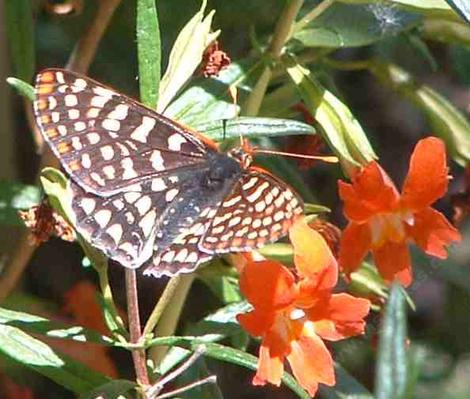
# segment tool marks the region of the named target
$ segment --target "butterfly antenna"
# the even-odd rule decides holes
[[[263,154],[276,155],[285,156],[295,158],[307,159],[318,160],[329,163],[338,163],[339,161],[337,157],[335,156],[308,155],[306,154],[299,154],[287,152],[272,150],[254,148],[253,152],[259,154],[259,153]]]

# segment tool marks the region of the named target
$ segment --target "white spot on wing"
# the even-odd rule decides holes
[[[112,119],[105,119],[102,123],[102,127],[105,129],[113,131],[119,131],[120,127],[120,123],[118,120]]]
[[[179,191],[178,189],[174,188],[169,190],[168,190],[165,195],[165,199],[167,202],[171,202],[175,198]]]
[[[142,215],[146,214],[149,210],[151,206],[151,200],[149,196],[145,195],[146,196],[142,196],[135,204],[135,205],[137,208],[140,215]]]
[[[154,127],[156,123],[156,119],[147,116],[143,116],[141,124],[131,133],[130,137],[137,141],[139,141],[146,144],[148,136],[150,132]]]
[[[124,104],[118,104],[113,111],[112,111],[108,114],[108,118],[113,119],[119,120],[123,120],[127,117],[129,108],[129,106]]]
[[[110,235],[113,239],[116,244],[118,244],[122,236],[123,232],[122,226],[119,224],[114,224],[106,230],[106,233]]]
[[[168,148],[173,151],[180,151],[181,149],[181,145],[187,142],[186,140],[182,135],[178,133],[174,133],[173,135],[169,136],[168,141]]]
[[[72,94],[66,94],[64,98],[65,104],[67,107],[71,107],[76,105],[78,104],[78,100],[76,95]]]
[[[153,180],[152,178],[151,189],[152,191],[157,192],[165,190],[167,187],[164,180],[161,178],[154,178]]]
[[[111,210],[103,209],[99,211],[94,215],[94,218],[98,225],[102,228],[104,228],[109,222],[111,218],[112,214]]]
[[[151,155],[150,158],[151,163],[152,161],[152,167],[157,171],[161,171],[165,169],[164,165],[164,161],[160,151],[158,150],[154,150]]]
[[[88,198],[82,198],[80,202],[80,205],[83,210],[87,215],[91,214],[95,208],[96,206],[96,202],[94,199]]]
[[[139,223],[139,226],[142,230],[145,237],[148,237],[153,229],[155,225],[156,215],[156,210],[152,210],[146,214],[141,220]]]
[[[107,145],[102,147],[101,146],[100,151],[102,156],[104,160],[108,160],[107,161],[112,159],[114,155],[114,151],[111,145]]]

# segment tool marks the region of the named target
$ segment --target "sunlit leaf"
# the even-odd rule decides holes
[[[273,118],[251,117],[238,117],[233,119],[222,119],[209,121],[201,124],[191,126],[196,130],[205,134],[214,140],[219,141],[226,138],[253,137],[263,136],[280,137],[291,135],[310,134],[315,134],[315,128],[305,123],[294,120]]]
[[[161,70],[161,54],[160,35],[157,11],[156,7],[155,0],[137,0],[137,7],[136,31],[139,69],[139,75],[140,95],[142,103],[155,110],[157,104]]]
[[[323,131],[323,135],[330,147],[339,158],[344,162],[354,165],[361,163],[366,163],[372,160],[376,157],[368,140],[361,126],[357,120],[346,105],[342,102],[332,93],[323,87],[308,70],[300,65],[290,58],[285,58],[285,65],[290,76],[293,81],[297,86],[306,105],[315,119],[321,127]]]
[[[470,47],[470,25],[462,21],[451,21],[443,19],[433,18],[429,18],[424,21],[422,28],[420,32],[423,37],[427,39],[439,41],[449,44],[459,44],[463,46]]]
[[[181,31],[176,40],[170,53],[169,61],[167,69],[161,80],[160,87],[160,94],[157,109],[159,112],[163,112],[174,97],[192,75],[201,61],[205,48],[218,37],[220,31],[211,32],[211,25],[215,10],[210,12],[205,18],[204,13],[206,5],[206,0],[204,0],[201,8],[186,25]]]
[[[375,390],[375,398],[380,399],[396,399],[401,398],[406,390],[407,382],[407,326],[406,321],[405,298],[402,292],[403,288],[399,284],[395,283],[391,288],[389,300],[386,306],[380,330],[378,356],[376,369]]]
[[[470,3],[466,0],[446,0],[449,5],[465,20],[470,23]]]

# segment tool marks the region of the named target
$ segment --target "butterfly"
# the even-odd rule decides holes
[[[37,123],[44,138],[71,179],[73,223],[79,233],[89,242],[113,260],[128,268],[145,267],[144,274],[157,277],[193,271],[197,266],[219,254],[251,250],[277,240],[286,234],[295,219],[303,210],[302,199],[288,185],[266,171],[251,165],[251,154],[240,147],[225,153],[219,151],[216,143],[202,135],[87,77],[63,69],[47,69],[38,74],[36,80],[34,110]]]

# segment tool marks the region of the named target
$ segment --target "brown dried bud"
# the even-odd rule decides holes
[[[219,49],[219,45],[217,41],[215,41],[205,50],[202,61],[202,72],[203,76],[207,78],[216,76],[231,63],[231,59],[228,56],[224,51]]]

